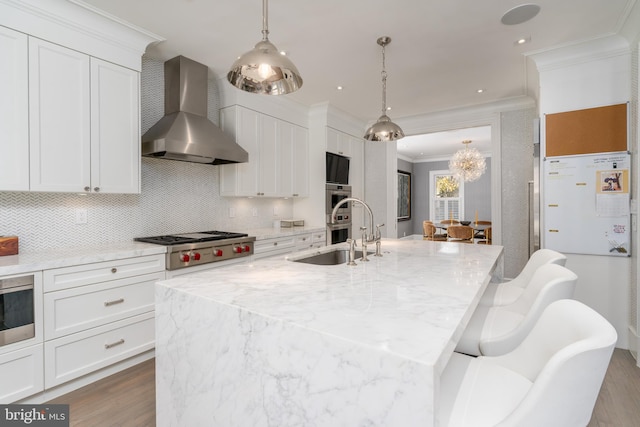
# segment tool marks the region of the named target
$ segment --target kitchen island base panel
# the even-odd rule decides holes
[[[156,287],[156,330],[157,426],[202,425],[298,426],[303,425],[325,426],[348,425],[409,426],[433,425],[433,376],[431,367],[337,337],[314,331],[286,322],[168,288]]]

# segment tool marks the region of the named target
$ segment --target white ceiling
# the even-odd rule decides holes
[[[304,79],[303,88],[287,97],[306,106],[326,102],[364,121],[374,121],[381,113],[381,48],[375,41],[384,34],[393,40],[386,48],[387,90],[387,105],[392,108],[388,114],[394,120],[423,113],[479,104],[525,95],[535,96],[535,89],[529,87],[533,71],[527,67],[526,54],[619,33],[636,0],[533,0],[542,7],[540,13],[528,22],[507,26],[499,21],[505,12],[525,2],[521,0],[455,0],[270,0],[268,16],[270,39],[279,49],[287,52]],[[207,65],[215,77],[222,79],[237,56],[251,49],[262,37],[262,0],[84,0],[88,3],[131,23],[161,36],[167,40],[149,48],[147,55],[166,60],[181,54]],[[447,131],[446,136],[455,135],[455,149],[461,147],[462,136]],[[514,42],[520,38],[528,38],[529,42],[520,46]],[[438,156],[437,151],[424,156]],[[406,152],[411,157],[420,155]]]

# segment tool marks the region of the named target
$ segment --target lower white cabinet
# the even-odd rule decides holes
[[[155,342],[155,312],[151,312],[122,320],[50,341],[45,341],[44,356],[46,361],[45,370],[45,388],[50,388],[79,377],[154,348]]]
[[[51,388],[153,349],[155,344],[154,313],[154,283],[165,278],[165,254],[156,254],[59,268],[44,271],[44,389]]]
[[[254,244],[254,259],[259,259],[277,255],[280,255],[312,248],[318,248],[326,245],[326,231],[318,231],[316,232],[304,232],[297,234],[256,240]]]
[[[296,241],[295,236],[291,235],[292,236],[284,236],[280,237],[256,240],[254,244],[254,252],[253,259],[259,259],[291,252],[295,250],[296,246]]]
[[[39,344],[6,353],[0,354],[0,403],[5,404],[14,402],[40,392],[44,390],[43,359],[43,345]]]

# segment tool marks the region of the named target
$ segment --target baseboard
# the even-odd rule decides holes
[[[630,325],[628,329],[630,333],[629,342],[629,350],[632,355],[636,361],[636,366],[640,367],[638,356],[638,348],[640,348],[640,337],[638,336],[638,332],[636,328]]]
[[[38,404],[45,403],[53,399],[85,386],[131,367],[155,357],[155,348],[143,353],[114,364],[71,381],[65,383],[37,394],[28,397],[20,401],[13,403],[20,404]]]

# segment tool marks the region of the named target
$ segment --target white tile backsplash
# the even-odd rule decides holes
[[[222,198],[219,191],[219,166],[204,165],[167,160],[142,158],[142,193],[138,195],[106,194],[88,194],[17,192],[0,192],[0,235],[18,235],[20,252],[131,241],[135,237],[172,233],[210,230],[241,231],[251,228],[272,227],[274,219],[291,218],[293,209],[293,200],[271,199]],[[142,117],[142,134],[163,115],[164,103],[163,62],[143,57],[141,93]],[[209,81],[209,117],[214,123],[218,123],[217,91],[214,80]],[[87,224],[76,224],[75,215],[77,209],[87,209]],[[229,217],[230,207],[234,210],[234,218]]]

